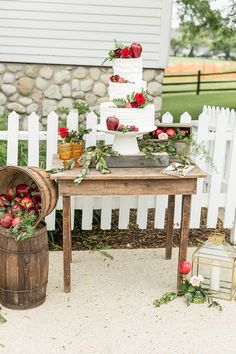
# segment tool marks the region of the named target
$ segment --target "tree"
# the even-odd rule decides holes
[[[219,53],[220,52],[225,54],[225,59],[232,59],[232,51],[236,51],[236,36],[230,36],[226,37],[225,35],[220,34],[212,43],[212,49],[215,53]]]
[[[236,2],[233,0],[231,4],[232,5],[228,7],[228,10],[225,15],[222,15],[221,20],[221,25],[218,31],[217,32],[217,36],[213,39],[212,44],[212,50],[216,52],[222,52],[225,54],[225,58],[227,59],[231,59],[232,57],[231,53],[236,51]]]
[[[204,39],[215,33],[220,27],[222,22],[220,12],[217,10],[212,10],[211,5],[210,7],[211,0],[175,0],[178,5],[178,14],[180,21],[180,26],[181,38],[185,44],[189,47],[189,56],[194,56],[194,51],[204,40]]]
[[[184,39],[180,38],[173,37],[171,40],[171,48],[173,51],[174,56],[178,56],[177,55],[182,53],[182,50],[186,48],[186,43],[182,40]]]

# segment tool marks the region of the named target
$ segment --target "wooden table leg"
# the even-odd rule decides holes
[[[183,195],[182,198],[182,212],[181,221],[180,236],[179,257],[178,261],[177,278],[177,288],[179,288],[179,285],[182,279],[180,274],[179,271],[179,265],[181,261],[186,260],[187,256],[188,239],[189,233],[189,229],[191,210],[191,195]]]
[[[71,212],[70,197],[68,196],[63,196],[63,251],[64,273],[64,291],[68,294],[71,290],[71,271],[70,267],[71,251],[71,226],[70,228],[71,223],[70,220],[71,216]]]
[[[166,236],[166,251],[165,258],[167,259],[171,259],[172,254],[173,240],[173,233],[174,219],[175,201],[175,195],[169,195],[168,198],[168,204],[167,217]]]
[[[69,242],[70,240],[70,261],[72,264],[72,239],[71,224],[71,198],[70,201],[70,212],[69,210],[70,214],[69,221],[70,235]]]

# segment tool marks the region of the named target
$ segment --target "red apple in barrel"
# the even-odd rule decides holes
[[[4,202],[1,198],[0,196],[0,207],[6,208],[5,207],[5,206]]]
[[[30,193],[30,187],[26,184],[19,184],[16,188],[16,192],[17,196],[22,198],[25,197],[29,197]]]
[[[40,202],[41,202],[41,194],[38,188],[37,187],[33,189],[32,188],[31,195],[33,198],[34,196],[35,201]]]
[[[134,58],[139,58],[141,55],[142,51],[142,47],[140,43],[135,42],[133,43],[132,43],[130,48],[132,49],[133,54]]]
[[[24,208],[21,204],[14,204],[11,208],[12,213],[14,216],[22,212],[23,212]]]
[[[20,216],[15,217],[12,221],[12,225],[15,229],[15,227],[19,227],[21,225],[22,219]]]
[[[36,208],[32,207],[33,208],[28,209],[28,213],[29,217],[31,215],[33,215],[37,218],[39,214],[38,215],[38,210]]]
[[[22,199],[21,203],[22,207],[26,208],[24,209],[29,209],[33,207],[34,207],[34,203],[32,199],[33,198],[27,197],[26,197]]]
[[[42,206],[41,202],[36,202],[35,205],[35,209],[38,211],[40,211],[42,207]]]
[[[13,187],[9,187],[7,192],[8,196],[12,199],[14,199],[16,195],[16,189]]]
[[[22,198],[19,197],[15,197],[12,201],[12,205],[21,203]]]
[[[9,206],[11,204],[11,200],[9,196],[5,194],[1,194],[0,196],[1,202],[2,203],[6,206]]]
[[[4,215],[1,220],[1,226],[3,226],[5,228],[10,228],[12,225],[13,218],[12,214],[7,213],[7,214]]]
[[[117,117],[113,116],[109,117],[107,117],[106,121],[107,129],[109,130],[116,131],[119,125],[119,119]]]

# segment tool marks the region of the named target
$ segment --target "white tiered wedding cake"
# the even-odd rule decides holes
[[[124,46],[116,43],[116,49],[109,51],[109,59],[112,59],[112,62],[114,73],[110,78],[109,89],[109,102],[105,102],[100,105],[100,125],[107,128],[109,130],[121,130],[120,127],[126,127],[126,130],[132,131],[146,132],[154,130],[154,122],[155,108],[153,104],[148,104],[148,99],[146,91],[146,82],[142,80],[142,74],[143,70],[141,54],[143,49],[139,43],[134,43],[130,46]],[[117,118],[117,124],[114,124],[114,118]],[[109,125],[109,117],[110,119],[112,123]]]

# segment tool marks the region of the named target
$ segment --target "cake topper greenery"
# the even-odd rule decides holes
[[[126,96],[126,98],[117,98],[112,100],[113,103],[119,108],[136,108],[140,109],[146,107],[149,102],[148,96],[147,92],[143,89],[142,89],[141,93],[136,93],[134,92]]]
[[[140,43],[134,42],[130,45],[125,45],[114,40],[115,44],[115,48],[109,51],[107,56],[102,63],[102,66],[106,61],[110,60],[110,61],[116,58],[126,59],[135,58],[139,58],[141,55],[142,51],[142,47]]]

